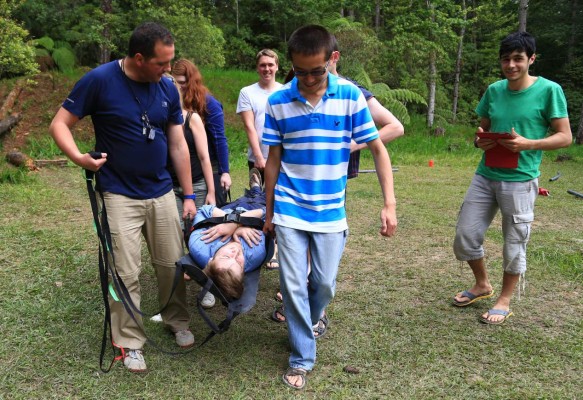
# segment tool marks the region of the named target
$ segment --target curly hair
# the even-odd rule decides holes
[[[203,82],[203,78],[199,70],[194,63],[186,59],[179,59],[173,65],[171,73],[174,76],[185,76],[186,82],[183,93],[183,103],[185,109],[196,112],[204,120],[207,109],[206,95],[210,92]]]

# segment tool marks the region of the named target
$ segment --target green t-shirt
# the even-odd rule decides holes
[[[476,108],[476,112],[480,117],[491,119],[490,132],[510,132],[513,127],[518,134],[529,139],[541,139],[545,137],[549,130],[551,119],[568,117],[567,104],[562,88],[556,83],[539,76],[536,81],[529,87],[523,90],[515,91],[508,89],[508,83],[506,79],[494,83],[490,85]],[[542,150],[520,151],[518,165],[516,169],[485,167],[485,153],[478,166],[476,173],[494,181],[511,181],[520,182],[537,178],[540,174],[539,168],[542,157]]]

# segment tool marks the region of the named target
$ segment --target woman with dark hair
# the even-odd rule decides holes
[[[184,105],[190,105],[195,112],[200,116],[204,124],[208,142],[208,149],[213,172],[216,205],[220,207],[226,203],[226,195],[231,185],[231,178],[229,172],[229,150],[225,134],[223,109],[222,105],[210,92],[204,84],[202,75],[194,63],[186,59],[180,59],[173,64],[172,74],[182,90]]]

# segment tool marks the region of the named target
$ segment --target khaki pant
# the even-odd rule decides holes
[[[182,237],[173,190],[158,198],[143,200],[133,199],[120,195],[109,193],[103,194],[112,241],[112,249],[116,270],[127,288],[136,307],[140,307],[141,294],[139,276],[142,268],[141,261],[141,234],[145,238],[158,283],[158,300],[161,306],[166,304],[171,291],[175,273],[175,263],[183,254]],[[114,343],[125,348],[141,349],[146,340],[140,315],[134,312],[137,324],[125,310],[121,302],[113,300],[110,295],[112,334]],[[185,284],[181,276],[172,298],[162,313],[163,322],[174,332],[189,328],[189,315],[187,309]]]

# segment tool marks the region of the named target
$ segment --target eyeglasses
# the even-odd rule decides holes
[[[323,69],[319,69],[310,71],[299,71],[293,66],[292,66],[295,76],[300,77],[304,77],[310,75],[316,77],[324,75],[327,71],[327,70],[330,60],[328,60],[325,65]]]

